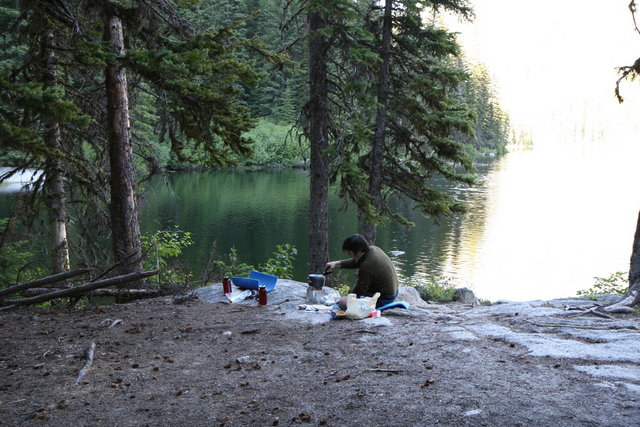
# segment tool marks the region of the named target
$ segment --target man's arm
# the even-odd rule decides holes
[[[351,259],[347,259],[345,260],[334,261],[328,262],[325,266],[325,273],[331,272],[331,271],[337,267],[343,268],[350,269],[356,268],[355,261]]]

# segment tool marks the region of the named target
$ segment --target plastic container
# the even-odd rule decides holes
[[[306,302],[310,304],[324,304],[325,298],[324,291],[320,289],[314,288],[313,286],[309,286],[307,287],[306,296]]]
[[[376,310],[376,303],[381,293],[377,292],[371,297],[363,297],[359,298],[354,294],[348,294],[347,299],[346,317],[348,318],[357,320],[369,317],[372,312]]]
[[[245,289],[258,290],[260,285],[265,285],[267,292],[273,291],[277,283],[278,277],[264,273],[259,272],[252,270],[250,273],[249,278],[241,277],[232,277],[231,280],[235,286],[241,289]]]

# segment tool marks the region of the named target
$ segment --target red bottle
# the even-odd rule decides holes
[[[263,284],[259,286],[258,295],[258,301],[259,305],[263,306],[267,304],[267,293],[266,288]]]
[[[228,294],[232,292],[232,285],[231,280],[230,278],[225,276],[223,279],[223,290],[224,294]]]

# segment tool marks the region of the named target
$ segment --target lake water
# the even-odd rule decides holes
[[[577,146],[547,152],[538,150],[514,152],[479,166],[481,185],[474,188],[448,188],[456,197],[468,203],[469,211],[465,215],[436,223],[421,216],[409,201],[397,200],[397,207],[417,225],[409,231],[391,222],[379,229],[377,244],[387,251],[404,251],[402,255],[393,258],[401,274],[408,278],[436,275],[448,278],[458,286],[469,286],[480,298],[523,300],[570,296],[593,285],[595,276],[606,277],[617,271],[627,271],[633,235],[640,201],[633,187],[634,156],[603,146]],[[197,271],[207,262],[213,240],[219,254],[225,254],[234,246],[243,262],[257,265],[268,259],[277,244],[288,243],[295,245],[299,252],[295,265],[295,278],[304,282],[307,274],[307,232],[308,178],[303,170],[275,170],[253,172],[180,173],[169,176],[171,191],[157,179],[154,184],[142,217],[143,229],[154,229],[156,225],[174,222],[193,232],[197,244],[186,252]],[[329,234],[331,259],[345,258],[340,249],[343,238],[358,231],[354,209],[346,209],[333,191],[330,198]]]
[[[403,277],[414,278],[435,275],[447,278],[456,285],[471,287],[480,298],[524,300],[572,296],[578,290],[592,287],[594,276],[606,277],[617,271],[627,271],[636,219],[640,205],[634,161],[638,153],[600,145],[574,145],[565,149],[518,151],[478,166],[482,185],[474,188],[448,187],[457,198],[468,202],[468,214],[436,223],[421,216],[407,200],[396,200],[397,208],[417,225],[409,231],[391,222],[379,228],[377,245],[388,251],[404,251],[403,255],[392,257]],[[294,275],[297,280],[306,281],[307,267],[308,176],[304,170],[271,170],[174,173],[167,178],[157,177],[147,186],[141,219],[143,231],[151,231],[176,224],[193,234],[195,244],[184,252],[197,277],[206,265],[214,241],[218,254],[227,254],[233,246],[242,261],[256,266],[268,260],[277,244],[292,243],[298,250]],[[330,197],[329,235],[331,259],[343,259],[340,247],[344,237],[357,232],[357,219],[353,209],[344,206],[333,190]],[[6,204],[11,195],[0,194],[0,204]]]

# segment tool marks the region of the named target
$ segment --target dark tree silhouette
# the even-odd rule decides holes
[[[640,211],[639,214],[632,247],[632,252],[630,261],[629,280],[629,288],[625,296],[618,302],[604,309],[610,312],[621,311],[625,311],[625,307],[628,307],[640,304]],[[620,76],[616,83],[615,94],[620,104],[624,100],[620,93],[620,85],[621,81],[626,80],[632,81],[640,75],[640,58],[637,58],[633,65],[620,67],[618,69]],[[635,0],[631,0],[629,7],[634,24],[635,30],[640,36],[640,30],[636,18],[636,14],[637,8]]]

